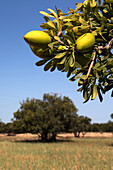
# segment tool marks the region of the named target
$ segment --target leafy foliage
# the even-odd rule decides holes
[[[101,102],[103,101],[103,94],[112,89],[113,87],[113,56],[112,52],[113,42],[113,2],[110,0],[105,0],[101,2],[101,0],[86,0],[82,3],[76,3],[76,7],[75,10],[69,8],[69,11],[67,13],[63,13],[61,9],[56,8],[56,12],[49,8],[48,13],[41,11],[39,12],[44,15],[45,22],[40,26],[45,32],[49,34],[51,38],[51,42],[47,47],[52,50],[51,57],[41,60],[36,63],[37,66],[41,66],[44,65],[44,70],[46,71],[50,70],[52,73],[56,69],[62,72],[66,72],[68,79],[70,76],[70,81],[74,81],[78,80],[77,85],[81,87],[77,90],[82,93],[86,103],[89,99],[94,100],[98,96]],[[95,42],[94,46],[92,50],[85,53],[80,53],[76,48],[76,42],[79,37],[86,33],[92,33],[95,37]],[[113,93],[110,95],[113,96]],[[61,47],[63,48],[58,48]]]
[[[71,100],[67,97],[63,97],[63,99],[61,96],[46,94],[44,94],[43,99],[44,100],[34,99],[27,99],[27,100],[22,102],[21,105],[20,109],[16,112],[14,113],[13,124],[13,131],[16,133],[25,133],[27,132],[37,134],[39,133],[41,138],[41,140],[45,141],[49,139],[54,140],[56,139],[56,136],[58,132],[62,132],[65,131],[65,124],[69,129],[70,123],[71,122],[66,122],[66,120],[71,121],[74,117],[74,120],[77,116],[76,111],[77,113],[77,109]],[[67,118],[71,117],[70,118],[70,119]]]

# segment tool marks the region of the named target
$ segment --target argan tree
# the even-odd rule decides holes
[[[72,132],[74,133],[75,137],[80,137],[80,133],[82,133],[83,138],[84,136],[87,132],[88,132],[91,121],[91,119],[87,117],[81,116],[80,116],[76,119],[75,123],[72,128]]]
[[[27,99],[21,103],[20,109],[16,110],[18,111],[14,113],[13,124],[13,131],[16,133],[29,133],[38,134],[38,132],[42,141],[52,140],[50,141],[56,140],[57,133],[66,131],[65,130],[66,119],[70,117],[70,121],[74,116],[75,120],[77,116],[76,111],[77,113],[77,109],[74,104],[69,98],[64,96],[65,97],[57,96],[56,94],[52,95],[48,94],[44,94],[43,96],[43,100],[35,99]],[[68,121],[68,129],[70,125]]]
[[[50,70],[52,72],[56,69],[62,72],[66,72],[68,77],[70,77],[70,81],[78,80],[77,84],[79,87],[77,91],[82,92],[86,103],[89,99],[94,100],[98,95],[101,102],[103,101],[103,95],[107,92],[112,89],[113,85],[113,55],[112,51],[113,45],[113,0],[86,0],[82,3],[75,3],[76,5],[75,9],[71,9],[69,8],[67,13],[63,13],[61,9],[56,8],[56,12],[49,8],[48,13],[41,11],[39,12],[44,15],[45,22],[41,24],[42,31],[34,30],[27,33],[24,37],[25,40],[29,45],[34,54],[42,59],[35,64],[38,66],[44,65],[44,71]],[[111,96],[113,96],[113,92],[111,92]]]

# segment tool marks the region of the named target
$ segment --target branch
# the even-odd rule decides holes
[[[88,70],[87,75],[87,79],[89,76],[94,63],[96,56],[96,51],[94,51],[93,54],[93,58]]]
[[[101,46],[96,47],[93,49],[98,50],[106,50],[107,52],[108,53],[109,53],[111,48],[112,48],[113,42],[113,37],[105,47]],[[96,56],[96,51],[94,51],[93,54],[94,55],[91,63],[88,70],[87,74],[87,78],[89,77],[92,67],[93,67]],[[87,79],[84,81],[84,83],[86,83]]]
[[[96,51],[94,51],[93,54],[93,58],[90,65],[87,73],[87,77],[84,81],[84,86],[85,84],[86,83],[89,76],[92,68],[95,60],[96,58]]]
[[[58,42],[62,44],[68,48],[70,48],[70,46],[66,45],[63,41],[59,40],[57,40]]]
[[[111,48],[112,48],[113,42],[113,37],[105,47],[101,46],[96,47],[93,49],[98,50],[106,50],[106,51],[108,54]]]

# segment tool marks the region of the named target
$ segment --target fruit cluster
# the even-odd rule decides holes
[[[82,3],[76,3],[76,9],[74,10],[69,8],[69,13],[63,13],[62,10],[56,8],[57,13],[49,8],[50,14],[42,11],[39,12],[44,15],[45,23],[42,23],[41,28],[43,28],[43,31],[35,30],[28,32],[24,37],[25,40],[29,45],[33,53],[42,59],[35,63],[38,66],[44,65],[44,71],[50,70],[51,72],[57,69],[62,72],[67,72],[67,77],[72,76],[70,79],[72,81],[78,80],[77,86],[81,86],[77,91],[83,92],[83,96],[86,102],[91,97],[92,100],[96,98],[97,93],[101,102],[103,99],[101,93],[105,93],[110,90],[113,86],[113,56],[112,52],[113,42],[113,4],[112,0],[104,0],[101,4],[101,0],[86,0]],[[54,20],[50,20],[51,17]]]

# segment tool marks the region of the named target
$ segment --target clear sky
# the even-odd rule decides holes
[[[44,93],[48,93],[52,92],[54,93],[58,93],[63,96],[68,96],[73,101],[75,105],[79,109],[78,114],[90,117],[92,120],[92,122],[106,122],[110,119],[110,115],[113,111],[112,105],[113,103],[113,98],[111,98],[109,93],[104,96],[104,102],[100,103],[98,99],[89,102],[83,105],[83,99],[81,93],[77,92],[77,82],[71,82],[66,78],[66,74],[56,71],[51,73],[43,71],[43,67],[36,67],[35,64],[39,59],[31,52],[28,46],[24,41],[23,36],[29,31],[36,29],[41,30],[40,26],[44,21],[43,16],[38,12],[42,10],[47,12],[47,8],[51,8],[51,9],[55,10],[55,4],[59,8],[64,12],[68,12],[68,8],[75,9],[75,1],[73,0],[13,0],[5,0],[1,1],[0,10],[0,22],[1,20],[0,29],[0,89],[0,119],[4,122],[10,122],[11,118],[13,118],[13,113],[19,109],[21,101],[26,99],[27,97],[31,98],[35,98],[42,99]],[[81,0],[77,2],[82,2],[82,0]]]

